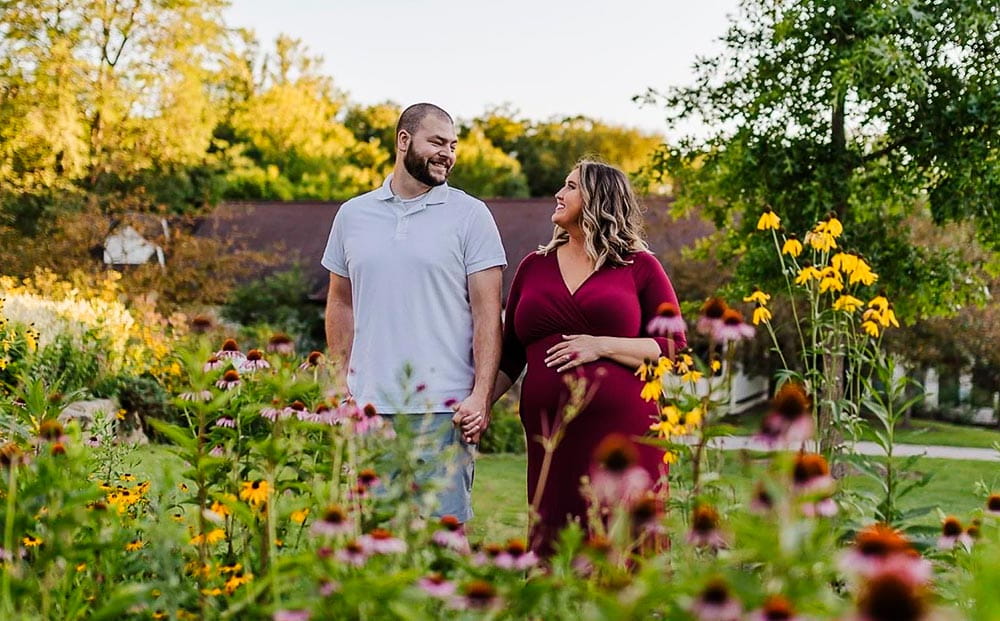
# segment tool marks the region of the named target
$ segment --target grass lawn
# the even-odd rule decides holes
[[[527,523],[526,495],[524,477],[526,465],[524,455],[481,455],[477,463],[473,500],[475,516],[469,525],[470,539],[501,542],[511,537],[524,537]],[[917,464],[918,472],[909,473],[914,477],[928,471],[934,475],[928,485],[915,491],[901,501],[904,510],[925,506],[936,506],[946,513],[956,515],[965,523],[972,510],[984,505],[985,498],[977,494],[977,482],[983,481],[989,490],[1000,491],[1000,466],[992,462],[934,459],[923,458]],[[860,477],[849,477],[843,485],[860,490],[875,491],[875,483]],[[734,459],[726,459],[725,469],[729,475],[736,475],[741,467],[733,452]],[[936,525],[938,521],[937,513],[933,512],[917,521],[922,524]]]
[[[502,542],[513,537],[526,537],[527,507],[525,484],[526,458],[522,455],[497,454],[478,457],[473,495],[474,518],[469,524],[469,533],[471,541],[493,541]],[[934,474],[930,483],[904,499],[903,509],[925,506],[939,506],[946,514],[954,514],[964,521],[972,510],[983,505],[984,498],[977,493],[977,482],[982,481],[988,490],[1000,491],[1000,465],[993,462],[933,459],[923,458],[918,463],[919,474],[926,471]],[[124,462],[140,480],[165,476],[178,481],[184,466],[161,444],[137,448]],[[875,490],[875,484],[861,477],[849,477],[844,484],[858,489]],[[733,458],[726,459],[724,469],[728,475],[738,475],[741,465],[735,453],[729,453]],[[937,524],[937,516],[933,513],[919,521],[928,524]]]
[[[977,448],[991,448],[995,443],[1000,442],[1000,429],[969,425],[960,425],[941,421],[921,419],[913,419],[909,428],[897,427],[896,432],[896,442],[905,444],[926,445],[938,445]],[[737,427],[736,435],[748,435],[758,430],[763,413],[762,409],[755,409],[744,414],[728,417],[723,421]],[[873,439],[869,433],[862,438],[868,440]]]

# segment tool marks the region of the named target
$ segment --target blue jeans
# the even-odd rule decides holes
[[[404,418],[412,431],[419,463],[434,465],[417,483],[422,485],[429,479],[435,479],[441,486],[437,494],[438,504],[432,515],[439,517],[450,515],[464,523],[472,519],[471,493],[473,484],[476,446],[465,442],[460,431],[452,422],[453,411],[425,414],[387,414],[381,415],[396,427],[400,418]],[[451,454],[451,459],[442,459],[442,454]]]

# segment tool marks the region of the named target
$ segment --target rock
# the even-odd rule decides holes
[[[84,432],[94,430],[95,424],[103,420],[113,419],[120,407],[114,399],[93,399],[73,402],[66,406],[58,417],[59,422],[66,425],[72,421],[76,420]]]

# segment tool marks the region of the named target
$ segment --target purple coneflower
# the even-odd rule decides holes
[[[830,472],[827,462],[823,456],[816,454],[800,452],[795,456],[792,471],[793,490],[801,494],[820,494],[831,491],[835,484]]]
[[[778,595],[770,595],[766,599],[762,607],[750,615],[748,621],[795,621],[799,619],[795,614],[794,610],[791,604],[784,596]]]
[[[209,451],[209,455],[213,457],[222,457],[226,454],[223,446],[217,444]]]
[[[925,584],[931,577],[931,565],[912,548],[908,540],[896,530],[884,524],[875,524],[864,529],[857,534],[854,546],[841,555],[840,566],[843,571],[868,579],[884,573],[891,573],[901,577],[915,584]]]
[[[273,621],[308,621],[311,614],[309,610],[282,610],[274,612]]]
[[[361,470],[358,474],[358,483],[366,488],[371,488],[378,485],[380,483],[380,479],[376,471],[370,468],[366,468]],[[445,516],[442,520],[442,525],[444,525],[445,520],[454,516]]]
[[[311,532],[316,535],[327,536],[333,536],[350,533],[353,529],[353,524],[345,510],[338,505],[332,505],[326,508],[321,518],[315,521],[311,527]]]
[[[337,551],[336,555],[337,559],[344,563],[358,567],[364,565],[368,557],[368,552],[360,542],[356,540],[351,540],[345,544],[343,548]]]
[[[638,464],[638,451],[632,442],[623,434],[610,434],[599,444],[594,453],[594,461],[591,470],[591,484],[600,502],[606,504],[615,504],[621,502],[630,502],[639,497],[650,488],[652,482],[648,473]]]
[[[738,621],[742,614],[742,607],[739,601],[733,597],[727,584],[721,579],[717,578],[709,581],[696,600],[692,605],[691,611],[699,621]]]
[[[499,544],[493,543],[489,543],[482,546],[476,553],[471,561],[473,566],[480,567],[489,564],[495,564],[495,560],[504,551],[504,547]]]
[[[252,349],[247,352],[245,359],[240,363],[239,367],[240,371],[252,371],[260,369],[265,369],[271,366],[266,359],[264,359],[262,352],[258,349]]]
[[[202,334],[211,330],[215,325],[214,319],[207,315],[196,315],[190,321],[189,325],[192,332],[198,334]]]
[[[665,336],[683,333],[686,331],[686,325],[678,307],[674,304],[667,302],[663,302],[657,309],[656,315],[648,323],[646,329],[648,334],[652,336]]]
[[[745,322],[742,313],[735,309],[729,308],[724,312],[722,317],[715,325],[713,336],[715,340],[722,342],[731,342],[749,339],[754,336],[755,330],[753,326]]]
[[[775,504],[774,499],[763,483],[758,483],[753,493],[749,506],[750,511],[757,514],[766,514],[773,510]]]
[[[497,594],[496,589],[489,583],[483,580],[475,580],[464,585],[462,590],[463,596],[453,598],[451,602],[451,606],[456,609],[483,610],[490,610],[498,608],[502,605],[502,601]]]
[[[299,366],[299,370],[305,370],[314,369],[325,363],[325,357],[323,353],[318,351],[312,351],[307,357],[305,361]]]
[[[205,390],[197,391],[185,392],[178,395],[181,400],[194,402],[195,401],[207,402],[212,400],[212,392],[206,389]]]
[[[268,341],[267,347],[267,351],[279,354],[280,355],[290,355],[294,354],[294,340],[286,334],[282,333],[278,333],[271,336]]]
[[[301,400],[295,400],[287,406],[281,411],[281,419],[294,416],[301,421],[308,420],[312,414]]]
[[[221,368],[225,363],[223,360],[216,356],[211,356],[205,363],[203,366],[203,372],[209,372]]]
[[[943,550],[952,550],[957,544],[961,544],[964,548],[969,549],[973,543],[972,537],[967,533],[958,519],[953,516],[947,516],[942,523],[942,531],[937,543],[938,547]]]
[[[88,446],[93,447],[97,447],[101,446],[101,442],[99,436],[95,435],[90,435],[84,443]]]
[[[898,575],[885,573],[874,577],[866,583],[858,602],[857,621],[919,621],[927,619],[927,605],[923,595],[922,587]]]
[[[828,496],[814,502],[807,502],[802,504],[801,509],[802,513],[807,517],[832,517],[838,513],[839,508],[832,496]]]
[[[721,298],[715,297],[711,297],[702,305],[701,314],[695,327],[699,333],[707,335],[714,334],[718,325],[720,324],[724,314],[728,308],[727,304]]]
[[[686,537],[688,543],[700,547],[722,548],[726,546],[726,542],[719,528],[720,522],[718,512],[712,507],[705,504],[700,504],[693,510],[691,521],[691,528]]]
[[[407,548],[406,543],[402,540],[395,537],[388,530],[382,529],[373,529],[370,533],[363,535],[359,538],[359,542],[366,551],[377,554],[391,554],[404,553]]]
[[[986,513],[990,515],[996,516],[1000,516],[1000,493],[995,493],[990,495],[987,501],[986,506]]]
[[[511,570],[525,570],[538,564],[539,560],[537,556],[533,551],[529,551],[525,542],[519,539],[510,539],[504,549],[494,560],[494,564],[499,568]]]
[[[370,403],[365,405],[362,409],[357,411],[355,418],[354,431],[360,435],[365,435],[382,429],[388,425],[383,418],[379,416],[374,406]]]
[[[443,599],[448,598],[454,594],[456,590],[456,586],[453,582],[447,581],[441,573],[433,573],[420,579],[417,584],[421,589],[433,597],[441,598]]]
[[[432,542],[439,546],[453,550],[463,554],[469,553],[470,547],[467,539],[463,531],[462,523],[453,515],[446,515],[441,518],[440,522],[441,528],[433,533],[432,538]]]
[[[231,359],[237,361],[242,361],[246,357],[240,350],[237,343],[234,339],[230,338],[224,341],[221,349],[215,353],[215,357],[221,359]]]
[[[214,426],[219,427],[231,428],[235,428],[235,420],[229,417],[223,416],[215,421]]]
[[[815,429],[811,411],[811,401],[800,383],[790,381],[783,384],[771,402],[771,411],[762,419],[760,431],[755,435],[755,439],[766,444],[772,448],[785,448],[799,446],[813,435]]]
[[[217,387],[224,390],[229,390],[240,386],[242,384],[239,373],[235,370],[229,368],[216,383]]]

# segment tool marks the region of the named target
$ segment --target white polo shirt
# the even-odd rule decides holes
[[[380,188],[343,203],[334,220],[321,264],[328,270],[351,280],[355,336],[349,362],[348,385],[358,404],[372,403],[381,413],[416,413],[447,411],[446,401],[465,399],[471,392],[474,380],[472,348],[473,329],[467,276],[492,267],[507,265],[498,229],[485,203],[445,184],[434,188],[418,199],[402,201],[390,190],[391,174]]]

